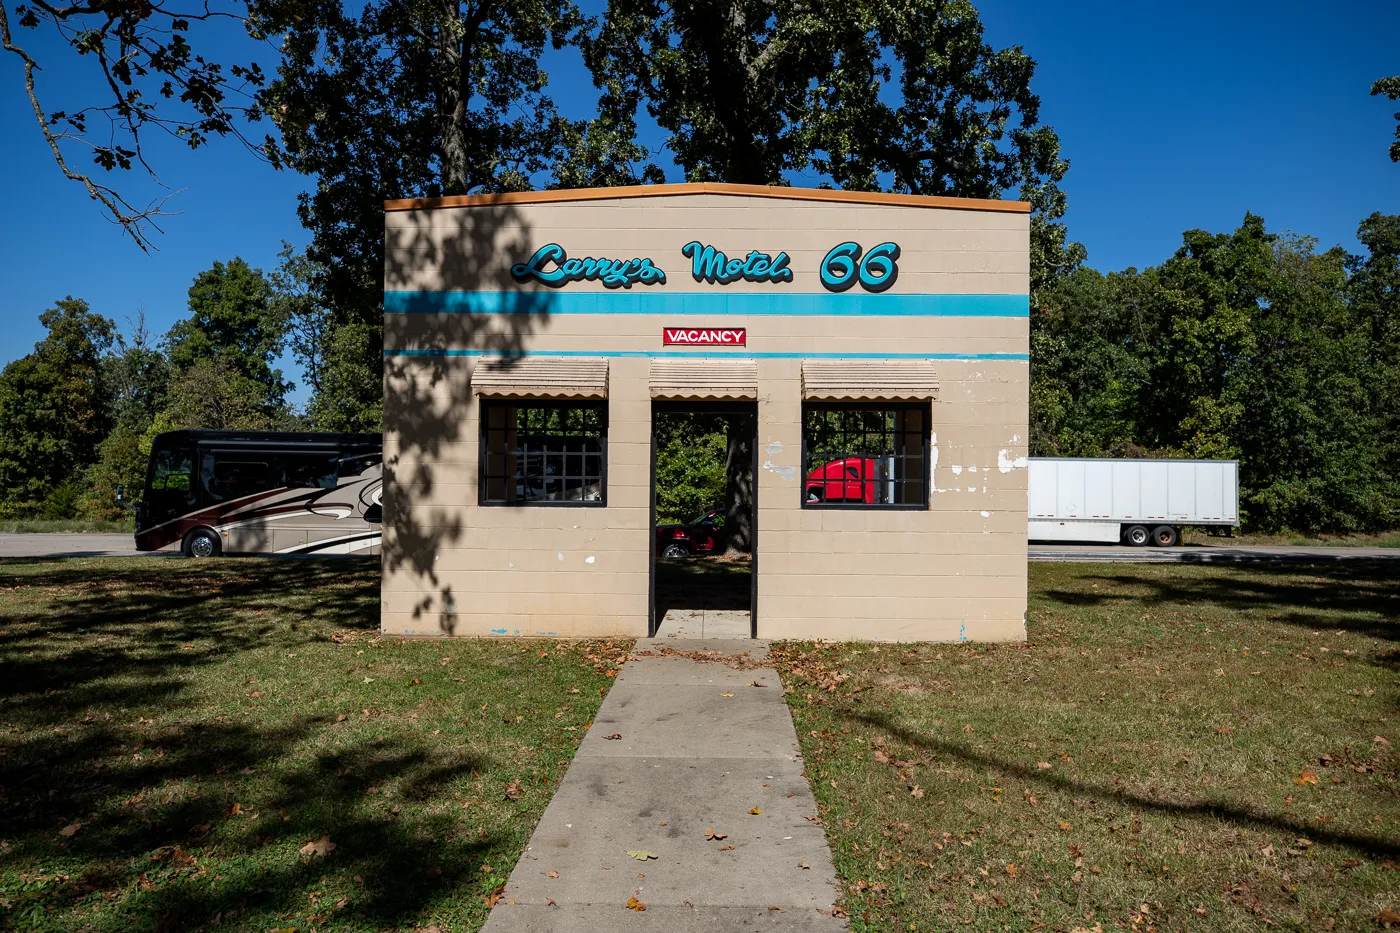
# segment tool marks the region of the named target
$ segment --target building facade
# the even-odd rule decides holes
[[[659,406],[718,405],[755,412],[755,588],[753,633],[762,638],[1013,641],[1025,638],[1029,308],[1029,215],[1026,203],[730,185],[688,184],[396,201],[386,203],[384,507],[382,630],[406,635],[645,636],[654,630],[653,417]]]

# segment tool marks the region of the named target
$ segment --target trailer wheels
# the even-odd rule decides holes
[[[1139,525],[1132,525],[1127,530],[1124,536],[1125,541],[1130,545],[1139,547],[1147,545],[1151,538],[1151,534],[1146,526]]]
[[[1179,542],[1179,536],[1177,530],[1172,526],[1162,525],[1153,529],[1152,534],[1152,540],[1153,544],[1159,547],[1173,547]]]
[[[217,534],[209,528],[199,528],[191,532],[185,537],[182,549],[185,556],[190,557],[206,558],[219,556],[222,550],[221,543]]]

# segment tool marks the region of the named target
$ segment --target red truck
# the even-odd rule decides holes
[[[807,502],[857,502],[873,504],[876,500],[877,465],[875,459],[852,457],[831,461],[812,471],[805,480],[804,496]]]
[[[658,525],[655,530],[657,555],[666,558],[684,558],[715,553],[722,545],[720,535],[724,520],[724,514],[716,509],[711,509],[690,523]]]

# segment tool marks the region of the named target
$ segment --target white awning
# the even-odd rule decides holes
[[[815,360],[803,360],[802,369],[804,399],[814,400],[906,399],[911,401],[937,398],[938,382],[934,361],[925,359],[899,360],[873,359],[847,359]]]
[[[693,398],[716,399],[757,399],[757,364],[753,358],[712,358],[655,359],[651,362],[650,377],[650,394],[653,399],[678,399]]]
[[[608,360],[604,358],[548,358],[527,356],[501,359],[478,360],[472,376],[473,391],[480,396],[579,398],[608,398]]]

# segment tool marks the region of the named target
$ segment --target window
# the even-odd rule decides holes
[[[158,449],[152,458],[149,488],[145,497],[141,518],[143,527],[151,527],[192,511],[198,507],[195,491],[191,486],[195,459],[193,449]]]
[[[338,454],[330,453],[290,453],[283,458],[284,474],[284,481],[281,485],[298,488],[310,488],[333,489],[337,487],[337,472],[340,459]]]
[[[265,455],[230,452],[204,453],[201,473],[207,500],[214,502],[228,501],[282,486],[280,471],[272,469]]]
[[[480,466],[482,505],[605,505],[606,437],[606,403],[483,400]]]
[[[803,411],[803,507],[928,508],[928,459],[930,408],[927,404],[873,403],[807,403]]]

